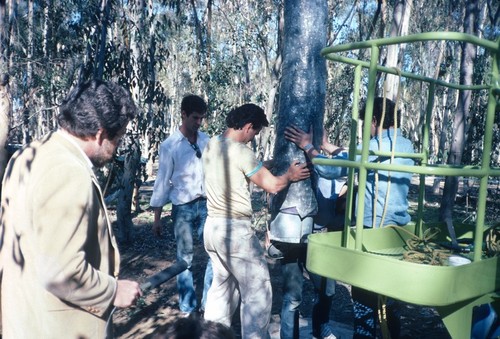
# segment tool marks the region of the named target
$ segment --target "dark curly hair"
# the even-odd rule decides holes
[[[247,123],[251,123],[253,129],[257,130],[263,127],[267,127],[269,124],[263,109],[257,105],[249,103],[238,107],[230,111],[226,118],[226,123],[228,128],[240,129],[244,127]]]
[[[394,116],[395,104],[391,99],[386,99],[386,104],[384,120],[382,128],[387,129],[394,126]],[[373,117],[376,121],[377,128],[379,126],[381,121],[383,110],[383,105],[384,97],[377,97],[374,99],[373,110]],[[365,120],[366,100],[363,104],[359,114],[360,119],[364,121]],[[397,112],[397,125],[400,126],[400,120],[401,112],[399,109]]]
[[[187,114],[185,115],[188,116],[194,112],[196,112],[200,114],[205,114],[207,110],[207,105],[204,100],[200,97],[199,96],[190,94],[191,95],[187,95],[182,99],[181,106],[181,111],[183,111]]]
[[[114,138],[117,134],[131,120],[135,117],[137,109],[131,97],[129,92],[119,85],[109,82],[98,80],[92,80],[92,81],[79,85],[72,90],[59,108],[58,122],[59,126],[75,136],[81,137],[94,136],[100,128],[104,129],[110,138]]]

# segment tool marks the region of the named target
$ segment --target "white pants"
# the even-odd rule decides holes
[[[244,220],[207,217],[204,232],[204,241],[205,247],[212,261],[213,271],[213,279],[212,284],[208,292],[205,313],[205,319],[222,323],[231,327],[231,320],[241,298],[240,314],[243,339],[264,339],[269,338],[268,329],[271,314],[272,302],[272,291],[269,272],[263,249],[253,231],[250,220]]]

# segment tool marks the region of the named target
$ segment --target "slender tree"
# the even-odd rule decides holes
[[[97,54],[95,59],[96,61],[96,65],[94,71],[94,78],[99,79],[103,78],[104,67],[106,54],[107,35],[109,16],[110,11],[111,7],[111,1],[106,0],[102,0],[101,4],[100,13],[100,21],[99,19],[100,27],[100,33],[98,43]]]
[[[413,0],[396,0],[394,5],[392,22],[389,36],[392,37],[403,36],[408,34],[409,25],[409,21],[413,4]],[[385,65],[388,67],[395,67],[401,70],[402,66],[402,60],[405,50],[405,45],[398,45],[394,44],[387,47],[387,53]],[[387,98],[394,101],[396,98],[398,90],[399,78],[389,73],[386,78],[386,86],[387,90],[386,95]]]
[[[457,109],[453,121],[453,137],[448,157],[448,164],[454,165],[462,163],[462,157],[466,140],[467,121],[469,117],[471,98],[471,90],[464,90],[459,93]],[[446,223],[454,245],[457,245],[456,237],[453,224],[452,212],[458,188],[458,177],[446,176],[440,211],[441,220]],[[460,70],[460,83],[464,85],[471,85],[473,77],[473,67],[476,56],[476,50],[474,45],[467,43],[462,44]],[[472,0],[467,2],[464,20],[464,32],[470,34],[477,34],[478,24],[479,0]]]
[[[8,57],[7,59],[8,43],[8,26],[7,7],[6,0],[0,0],[0,59],[0,65],[1,67],[0,72],[4,73],[6,71],[7,63]]]
[[[8,88],[8,74],[2,73],[0,80],[0,178],[2,178],[7,164],[8,158],[7,145],[9,125],[9,120],[11,108],[10,101],[10,96]],[[1,180],[0,182],[0,194],[1,192]]]
[[[282,47],[283,43],[282,41],[284,25],[283,6],[278,6],[278,20],[277,18],[278,25],[276,43],[277,41],[276,58],[271,66],[265,57],[266,63],[265,62],[266,68],[269,72],[270,83],[269,86],[270,89],[268,93],[267,101],[265,106],[265,110],[268,121],[272,121],[272,116],[276,105],[276,101],[278,94],[281,76],[281,69],[283,57],[282,54]],[[266,129],[260,133],[260,155],[262,159],[266,159],[266,157],[270,152],[267,150],[272,150],[271,135],[271,129]],[[263,43],[262,49],[266,49],[266,45]],[[264,39],[260,40],[264,41]]]

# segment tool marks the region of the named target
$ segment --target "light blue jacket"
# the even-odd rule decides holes
[[[365,195],[364,214],[363,223],[365,227],[373,227],[373,217],[374,211],[376,216],[375,221],[375,227],[380,227],[384,206],[387,205],[387,209],[382,226],[391,225],[405,225],[411,220],[408,210],[408,201],[407,197],[411,181],[412,173],[388,171],[378,171],[378,181],[376,184],[375,175],[375,171],[368,171]],[[320,176],[329,179],[339,178],[347,175],[347,168],[334,166],[320,165],[316,165],[315,169]],[[410,140],[402,136],[400,129],[396,129],[396,135],[395,152],[414,153],[413,145]],[[391,128],[382,132],[382,138],[380,144],[380,151],[391,152],[395,129]],[[394,158],[393,163],[403,165],[414,165],[414,160],[405,158]],[[378,136],[374,136],[370,141],[369,149],[375,151],[379,150]],[[368,161],[373,162],[390,163],[390,158],[380,158],[377,156],[369,156]],[[343,152],[333,158],[336,159],[344,159],[348,158],[347,152]],[[374,210],[374,205],[376,208],[376,213]],[[357,160],[361,158],[358,155]]]

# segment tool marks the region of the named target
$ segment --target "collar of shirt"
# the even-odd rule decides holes
[[[209,137],[205,134],[203,132],[197,131],[197,138],[196,143],[200,149],[201,153],[209,140]],[[175,138],[176,143],[177,142],[182,142],[184,139],[189,147],[191,147],[191,143],[189,141],[182,133],[178,127],[172,134],[171,137]]]
[[[383,129],[381,135],[383,140],[385,138],[390,138],[394,137],[394,135],[398,136],[398,137],[402,135],[401,131],[399,128],[395,129],[391,127],[391,128],[384,130]],[[378,133],[372,138],[378,140]]]
[[[91,170],[93,170],[93,166],[94,167],[90,159],[80,146],[79,146],[77,142],[74,141],[72,137],[71,138],[67,131],[63,131],[59,129],[55,132],[57,133],[65,139],[76,147],[76,149],[78,149],[85,160],[86,163]]]

